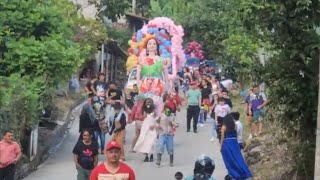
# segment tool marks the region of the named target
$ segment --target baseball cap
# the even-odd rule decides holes
[[[121,149],[121,146],[117,143],[114,141],[110,141],[106,146],[106,150],[109,150],[113,148]]]
[[[193,81],[189,84],[192,85],[196,85],[198,84],[194,81]]]

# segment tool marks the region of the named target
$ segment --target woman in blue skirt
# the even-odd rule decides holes
[[[252,177],[251,173],[241,153],[239,145],[237,141],[237,137],[236,126],[233,117],[229,114],[224,117],[223,125],[221,129],[221,151],[224,162],[225,165],[229,176],[236,180],[244,180],[249,178]]]

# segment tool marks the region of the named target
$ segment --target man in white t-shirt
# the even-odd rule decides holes
[[[243,126],[240,120],[239,119],[240,115],[239,112],[232,112],[231,114],[233,117],[235,121],[237,133],[237,140],[239,144],[241,150],[242,149],[244,148],[243,141]]]

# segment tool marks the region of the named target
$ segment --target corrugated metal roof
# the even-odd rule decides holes
[[[117,41],[113,39],[107,39],[105,43],[105,46],[108,48],[112,49],[115,54],[120,56],[122,57],[126,57],[129,55],[126,53],[127,52],[122,49]]]
[[[144,17],[134,14],[130,13],[126,13],[125,15],[131,17],[146,21],[149,21],[150,19]]]

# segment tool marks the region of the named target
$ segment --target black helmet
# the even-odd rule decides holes
[[[215,167],[214,161],[210,158],[210,157],[203,155],[199,157],[195,163],[194,172],[194,180],[205,180],[209,179],[212,175],[214,171]]]

